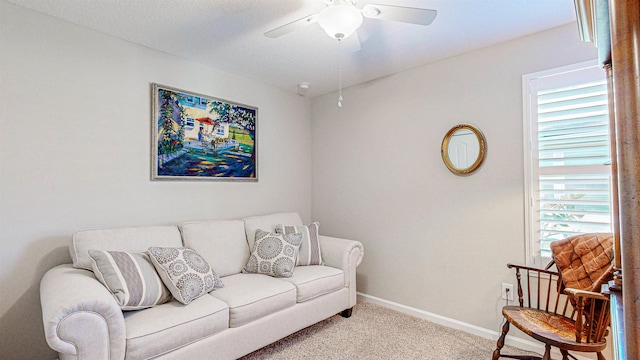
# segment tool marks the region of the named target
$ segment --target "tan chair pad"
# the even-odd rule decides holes
[[[613,236],[609,233],[593,233],[573,236],[562,240],[552,242],[550,246],[553,254],[553,258],[560,273],[565,287],[597,292],[600,292],[600,286],[612,278],[613,270],[612,262],[613,254]]]

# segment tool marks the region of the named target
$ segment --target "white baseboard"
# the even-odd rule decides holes
[[[498,331],[491,330],[474,325],[450,318],[422,310],[358,292],[358,299],[363,301],[372,303],[392,309],[397,311],[433,322],[451,328],[459,330],[491,340],[497,341],[499,335]],[[507,335],[505,340],[505,344],[511,346],[527,351],[544,354],[544,345],[540,343]],[[552,348],[552,356],[562,358],[561,354],[556,348]],[[573,354],[580,360],[591,360],[589,358]]]

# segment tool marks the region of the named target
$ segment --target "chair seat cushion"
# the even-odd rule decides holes
[[[229,308],[229,327],[238,327],[257,319],[295,305],[296,301],[296,287],[290,283],[266,275],[258,274],[246,274],[242,273],[225,277],[221,280],[226,284],[224,288],[215,290],[210,295],[226,303]]]
[[[126,333],[126,358],[139,359],[151,358],[174,350],[210,336],[228,328],[229,320],[228,306],[223,302],[210,296],[206,295],[193,300],[189,305],[184,305],[175,300],[167,303],[143,310],[125,313]]]
[[[290,282],[296,287],[297,293],[297,303],[306,301],[328,293],[342,289],[345,285],[344,274],[342,270],[327,266],[315,265],[309,266],[300,266],[296,267],[292,277],[286,278],[282,278],[279,280]]]
[[[539,341],[550,344],[550,345],[573,351],[584,351],[585,343],[580,343],[576,342],[575,323],[572,319],[541,310],[516,306],[505,306],[502,311],[503,315],[510,323]],[[602,351],[606,346],[606,342],[589,344],[594,348],[592,351]],[[584,342],[587,336],[582,336]],[[601,347],[601,350],[596,349]]]

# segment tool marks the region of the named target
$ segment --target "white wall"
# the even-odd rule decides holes
[[[363,293],[496,331],[501,323],[500,307],[505,303],[500,298],[500,282],[514,283],[515,279],[505,265],[509,262],[522,263],[525,259],[524,230],[522,90],[521,79],[524,74],[596,58],[596,51],[591,45],[580,42],[575,23],[448,59],[344,90],[344,108],[336,108],[337,93],[315,98],[312,103],[313,164],[312,217],[320,222],[322,233],[361,240],[365,249],[364,261],[358,270],[358,290]],[[464,177],[453,175],[445,166],[440,155],[441,142],[446,132],[458,123],[470,123],[479,127],[487,138],[488,153],[484,164],[475,174]]]
[[[297,95],[94,32],[2,2],[0,9],[0,359],[43,359],[55,357],[44,341],[39,300],[39,281],[45,271],[57,264],[70,261],[67,248],[72,232],[80,229],[179,223],[186,220],[241,217],[277,211],[298,211],[306,221],[311,219],[311,130],[309,101]],[[150,85],[151,81],[258,107],[259,179],[258,183],[150,182]]]

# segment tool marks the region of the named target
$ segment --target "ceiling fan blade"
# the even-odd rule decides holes
[[[299,29],[304,27],[310,24],[317,22],[318,18],[318,14],[313,14],[300,19],[294,21],[279,27],[271,30],[264,33],[265,36],[272,38],[276,38]]]
[[[436,10],[416,8],[405,7],[389,5],[368,4],[363,8],[362,13],[364,17],[375,19],[386,20],[423,25],[430,25],[434,20],[437,14]]]

